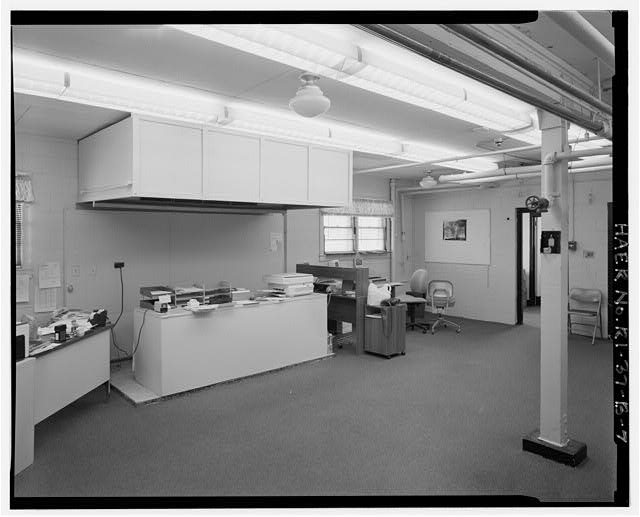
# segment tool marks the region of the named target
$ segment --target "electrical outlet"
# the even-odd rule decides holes
[[[80,277],[80,266],[78,265],[73,265],[71,268],[71,275],[73,278],[77,278]]]
[[[584,250],[583,253],[583,257],[586,258],[593,258],[594,256],[594,251],[590,250]]]

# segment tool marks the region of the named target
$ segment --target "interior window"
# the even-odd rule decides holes
[[[358,252],[387,252],[387,218],[383,217],[359,216],[355,217],[339,215],[323,215],[324,254],[346,254]]]
[[[386,227],[387,219],[383,217],[357,217],[358,252],[382,252],[386,251]]]
[[[329,215],[323,215],[324,235],[324,251],[326,254],[339,253],[352,253],[355,251],[354,242],[354,236],[355,236],[352,216]]]

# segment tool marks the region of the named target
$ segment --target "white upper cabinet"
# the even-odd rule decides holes
[[[351,203],[351,186],[352,182],[351,165],[351,156],[349,152],[322,148],[310,147],[309,152],[309,201],[314,204],[343,206]]]
[[[218,200],[244,202],[259,202],[260,172],[260,138],[256,137],[206,130],[204,134],[203,198],[207,200]]]
[[[352,197],[352,152],[222,130],[135,115],[79,141],[79,201],[84,202],[145,197],[230,202],[259,203],[305,207],[348,205]]]
[[[264,138],[262,144],[260,194],[261,201],[267,203],[292,203],[301,202],[306,203],[308,199],[308,145],[288,143]]]
[[[138,147],[139,173],[138,190],[140,196],[189,199],[201,199],[202,193],[202,132],[200,128],[140,119],[138,127]]]

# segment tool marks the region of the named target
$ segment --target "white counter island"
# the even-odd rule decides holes
[[[329,356],[327,348],[327,307],[326,296],[322,294],[311,294],[276,302],[267,302],[256,305],[228,307],[196,314],[184,309],[176,309],[164,314],[140,308],[134,309],[134,348],[138,339],[138,334],[144,319],[138,347],[134,355],[133,370],[136,381],[160,396],[165,396]]]

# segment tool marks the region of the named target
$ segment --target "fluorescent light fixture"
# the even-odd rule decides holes
[[[330,34],[318,32],[317,26],[293,25],[170,25],[169,27],[256,55],[340,81],[369,91],[499,131],[511,131],[531,127],[531,107],[522,104],[522,111],[511,109],[513,102],[503,102],[504,94],[479,88],[474,91],[459,86],[460,80],[451,81],[449,73],[423,74],[414,68],[403,68],[400,60],[389,59],[374,50],[364,49],[348,40],[349,32],[342,41],[332,38]],[[430,66],[430,72],[443,70],[440,66]],[[425,60],[421,60],[421,67],[425,67]]]
[[[168,25],[168,27],[271,60],[283,63],[298,69],[328,77],[335,78],[341,73],[348,74],[362,67],[358,48],[336,38],[323,37],[320,44],[304,37],[313,33],[306,30],[306,25],[291,26],[289,32],[284,32],[284,26],[274,25],[239,24],[229,25],[194,25]]]
[[[318,121],[299,117],[288,111],[268,108],[259,105],[231,100],[198,90],[169,84],[118,72],[14,49],[14,91],[139,114],[156,116],[211,127],[228,127],[239,131],[352,150],[417,162],[436,160],[443,166],[461,170],[475,171],[496,169],[496,164],[487,158],[477,158],[448,162],[447,157],[461,155],[460,151],[416,142],[403,142],[394,136],[327,120]]]
[[[218,121],[220,125],[248,132],[278,137],[284,137],[300,141],[320,143],[327,143],[331,137],[331,130],[325,125],[293,116],[288,112],[253,106],[246,103],[229,103],[229,108],[225,110],[225,116]]]
[[[428,146],[414,142],[403,143],[404,152],[400,157],[417,162],[431,162],[449,168],[460,170],[475,172],[491,170],[497,169],[497,164],[490,159],[481,157],[452,161],[448,161],[447,157],[463,154],[459,151],[451,149]]]
[[[13,58],[14,70],[14,88],[16,92],[47,97],[134,113],[151,115],[201,124],[215,123],[223,112],[223,106],[215,97],[194,89],[170,85],[157,81],[55,58],[51,58],[14,48]]]
[[[307,142],[387,156],[399,156],[403,149],[402,143],[391,136],[335,123],[328,124],[292,116],[289,112],[250,105],[246,103],[232,103],[227,111],[226,117],[220,120],[221,124],[228,127],[257,134],[286,138],[303,142]]]
[[[572,148],[576,148],[581,150],[590,149],[611,145],[611,141],[607,139],[598,136],[594,133],[574,124],[570,124],[567,132],[569,142],[580,140],[579,142],[572,144]],[[507,135],[511,138],[534,145],[541,145],[541,131],[535,127],[525,131],[511,132]]]

